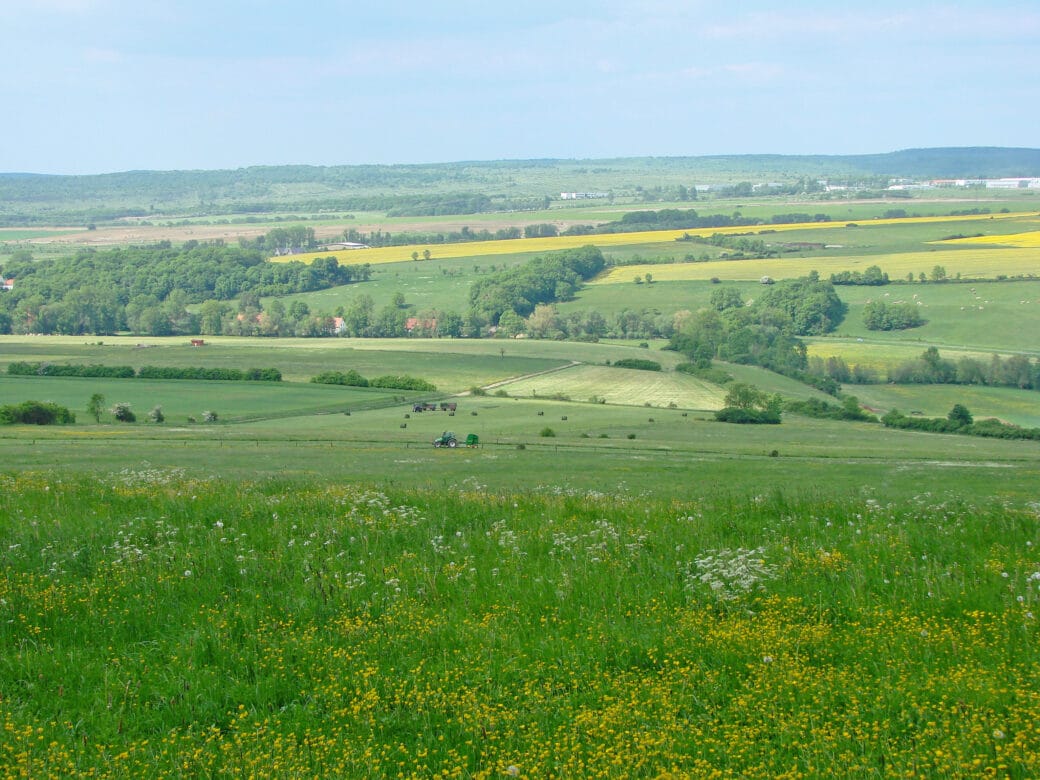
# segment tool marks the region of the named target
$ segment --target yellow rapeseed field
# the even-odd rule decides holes
[[[632,284],[634,277],[650,273],[655,281],[696,281],[714,278],[731,281],[757,281],[766,275],[776,280],[803,276],[814,270],[824,277],[843,270],[862,270],[876,264],[893,279],[904,278],[909,274],[929,273],[935,265],[944,266],[948,276],[991,278],[999,274],[1010,276],[1040,274],[1040,254],[1027,249],[1008,248],[1000,249],[955,250],[877,255],[716,261],[712,262],[629,265],[612,268],[589,284]]]
[[[431,260],[492,256],[530,252],[548,252],[574,248],[591,244],[603,248],[673,242],[684,235],[705,237],[715,234],[745,234],[759,230],[778,232],[805,230],[833,229],[841,225],[832,221],[773,225],[705,228],[701,229],[646,231],[629,233],[502,240],[448,244],[423,244],[365,249],[331,251],[272,257],[272,262],[287,262],[296,261],[308,263],[319,257],[335,256],[342,265],[412,262],[412,253],[416,251],[421,258],[425,250],[429,250]],[[862,223],[872,225],[913,224],[978,220],[978,215],[963,216],[938,216],[869,220]],[[993,215],[993,219],[1021,218],[1030,214],[1010,213]],[[421,259],[417,262],[429,262]]]
[[[977,236],[943,241],[932,243],[951,245],[999,245],[1023,248],[1040,248],[1040,230],[1020,233],[988,236]]]

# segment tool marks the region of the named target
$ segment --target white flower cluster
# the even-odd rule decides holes
[[[759,547],[754,549],[745,548],[710,550],[687,566],[685,574],[685,589],[690,596],[705,587],[719,600],[730,601],[754,590],[765,590],[764,582],[777,577],[777,566],[767,563],[764,558],[765,548]]]

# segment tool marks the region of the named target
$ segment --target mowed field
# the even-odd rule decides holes
[[[656,407],[679,406],[690,409],[713,410],[722,408],[725,391],[720,387],[688,375],[672,371],[660,372],[582,365],[507,383],[500,387],[512,395],[529,396],[543,396],[562,395],[575,400],[601,399],[605,402],[632,404],[634,399],[642,399],[644,405]]]

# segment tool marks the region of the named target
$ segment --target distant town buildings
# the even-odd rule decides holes
[[[901,180],[895,180],[889,185],[888,190],[914,190],[936,188],[966,188],[971,187],[991,189],[1040,189],[1040,177],[1008,177],[993,179],[937,179],[924,182]]]

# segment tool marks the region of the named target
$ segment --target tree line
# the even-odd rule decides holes
[[[12,376],[34,376],[144,379],[181,380],[262,381],[281,382],[283,377],[277,368],[250,368],[245,370],[223,367],[199,367],[143,366],[136,370],[130,366],[110,366],[98,364],[58,364],[17,361],[8,364],[7,373]]]
[[[211,327],[203,331],[204,315],[188,313],[186,306],[206,301],[218,304],[245,295],[258,297],[307,292],[369,279],[371,272],[369,265],[340,265],[335,257],[318,258],[309,264],[298,262],[272,263],[260,250],[190,242],[177,249],[165,242],[161,245],[104,250],[84,249],[67,258],[34,260],[28,252],[15,253],[2,270],[4,276],[15,279],[14,289],[0,293],[0,333],[110,334],[125,330],[148,335],[172,335],[222,332]]]
[[[995,354],[987,361],[968,356],[962,357],[955,361],[944,358],[936,347],[929,347],[918,357],[903,361],[892,367],[883,376],[873,367],[861,365],[850,366],[841,356],[832,356],[825,359],[815,356],[809,359],[808,370],[815,375],[832,379],[840,384],[872,384],[884,381],[895,384],[945,384],[976,385],[1040,390],[1040,360],[1032,360],[1026,355],[1012,355],[1005,358]]]

